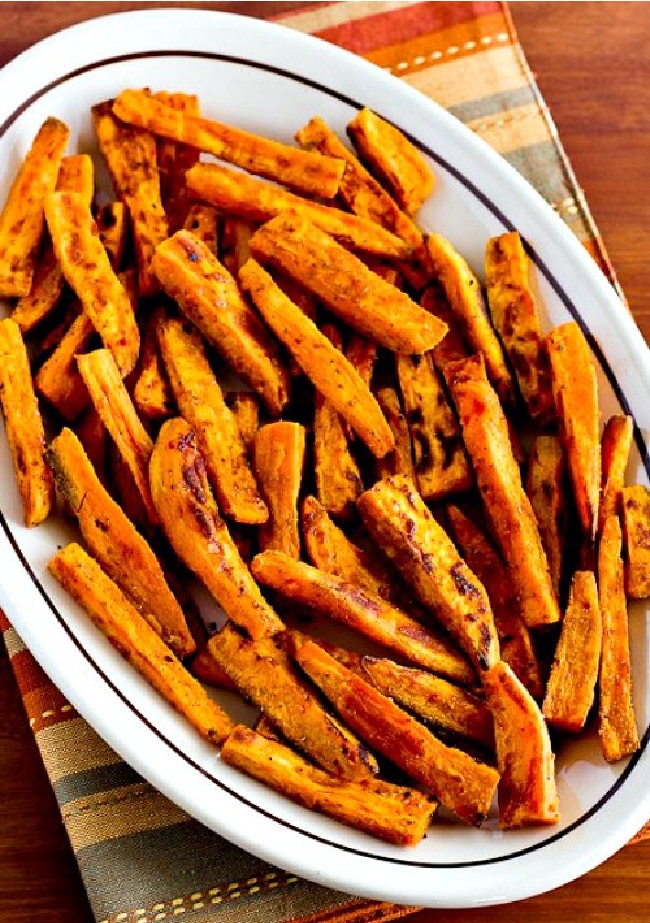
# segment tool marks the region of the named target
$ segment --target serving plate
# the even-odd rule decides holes
[[[438,180],[434,195],[421,211],[420,224],[447,235],[480,274],[486,238],[516,227],[528,242],[541,295],[545,328],[572,318],[583,328],[598,364],[600,401],[604,420],[616,411],[634,415],[635,442],[628,470],[629,482],[648,483],[649,462],[646,442],[650,421],[650,355],[639,332],[599,269],[548,205],[511,167],[452,117],[410,87],[360,59],[327,44],[276,25],[222,13],[167,8],[99,18],[58,33],[21,55],[0,73],[0,202],[38,127],[49,114],[64,119],[72,129],[71,149],[96,153],[89,113],[91,105],[129,86],[198,92],[204,114],[288,142],[309,118],[318,113],[341,135],[356,110],[365,104],[403,128],[430,160]],[[501,833],[494,816],[479,830],[441,821],[416,848],[393,848],[299,807],[222,763],[216,753],[123,661],[47,573],[46,562],[75,533],[69,525],[53,520],[34,530],[25,529],[5,438],[0,441],[0,603],[40,664],[85,719],[134,768],[192,816],[252,853],[308,879],[359,895],[430,907],[462,907],[510,902],[555,888],[590,870],[620,848],[650,816],[650,788],[647,784],[650,716],[650,614],[645,604],[633,604],[630,616],[634,702],[643,745],[633,759],[610,766],[603,761],[595,733],[561,748],[556,762],[562,819],[558,827]]]

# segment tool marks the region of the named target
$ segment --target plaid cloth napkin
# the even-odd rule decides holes
[[[181,916],[192,923],[238,923],[254,919],[266,923],[384,923],[408,915],[414,909],[360,899],[306,882],[251,856],[204,828],[146,783],[101,740],[46,677],[6,619],[0,623],[31,726],[56,795],[97,921],[108,923],[155,923]],[[497,150],[537,188],[596,259],[615,286],[615,279],[593,220],[564,153],[550,115],[520,48],[506,4],[501,3],[385,2],[322,3],[277,18],[288,27],[313,34],[359,54],[401,78],[448,109]]]

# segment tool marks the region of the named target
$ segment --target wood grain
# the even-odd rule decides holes
[[[647,256],[650,251],[650,198],[646,193],[646,167],[650,145],[650,47],[645,37],[650,33],[650,3],[556,3],[520,2],[511,7],[522,44],[595,217],[635,318],[650,342],[650,312]],[[93,920],[61,820],[17,692],[5,652],[0,654],[0,923],[89,923]],[[627,848],[582,879],[551,893],[517,905],[457,911],[423,911],[410,918],[411,923],[513,923],[525,916],[536,923],[579,920],[583,923],[645,923],[650,917],[650,841]],[[75,22],[107,13],[149,6],[143,3],[36,3],[0,3],[0,65],[37,40]],[[187,6],[236,11],[248,15],[268,15],[304,5],[300,3],[156,3],[160,6]]]

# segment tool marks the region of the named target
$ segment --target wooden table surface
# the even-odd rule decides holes
[[[650,343],[650,197],[647,193],[646,171],[650,147],[650,43],[650,3],[557,3],[519,2],[512,5],[513,16],[526,55],[557,124],[560,135],[596,219],[635,318]],[[92,918],[75,863],[6,658],[0,642],[0,923],[91,923]],[[587,876],[550,894],[498,909],[417,913],[411,923],[474,923],[519,921],[523,914],[536,923],[563,921],[627,923],[650,920],[650,841],[626,848]],[[0,66],[37,40],[77,21],[115,11],[153,5],[138,3],[36,3],[0,3]],[[196,6],[262,15],[303,5],[298,3],[154,4]]]

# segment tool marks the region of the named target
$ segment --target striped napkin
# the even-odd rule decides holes
[[[155,923],[181,917],[193,923],[242,923],[253,919],[266,923],[385,923],[410,914],[411,908],[360,899],[309,883],[253,857],[204,828],[146,783],[97,736],[43,673],[4,617],[0,624],[30,722],[61,811],[97,921],[104,923]],[[602,243],[515,34],[507,6],[503,3],[387,2],[322,3],[277,18],[288,27],[313,34],[359,54],[407,82],[448,109],[497,150],[539,190],[616,284]]]

